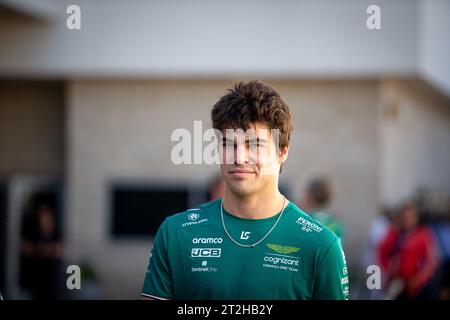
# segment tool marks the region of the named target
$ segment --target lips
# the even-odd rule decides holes
[[[230,174],[239,173],[254,173],[254,171],[244,170],[232,170],[231,169]]]
[[[252,170],[240,169],[235,169],[230,171],[229,170],[229,174],[233,177],[238,178],[244,178],[250,175],[252,175],[256,173]]]

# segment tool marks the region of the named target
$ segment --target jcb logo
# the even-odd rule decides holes
[[[191,257],[220,257],[221,255],[221,248],[192,248],[191,255]]]

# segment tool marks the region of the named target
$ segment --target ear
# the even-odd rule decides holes
[[[290,146],[288,145],[284,147],[280,150],[280,153],[279,158],[280,164],[281,164],[285,163],[287,159],[289,152],[289,148]]]

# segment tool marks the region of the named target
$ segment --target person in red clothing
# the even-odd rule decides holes
[[[381,266],[387,275],[386,297],[389,299],[416,299],[424,297],[423,290],[434,275],[438,264],[438,258],[435,243],[431,229],[427,226],[419,223],[419,214],[416,206],[412,203],[405,203],[400,209],[392,225],[378,248],[378,258]]]

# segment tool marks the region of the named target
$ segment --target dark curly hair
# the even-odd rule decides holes
[[[271,129],[278,129],[280,134],[279,137],[279,144],[280,150],[290,144],[290,137],[292,130],[292,121],[288,105],[282,99],[277,91],[269,85],[259,81],[254,81],[248,82],[240,81],[233,86],[213,107],[211,114],[213,128],[222,131],[229,128],[248,130],[252,123],[259,122],[266,124]]]

